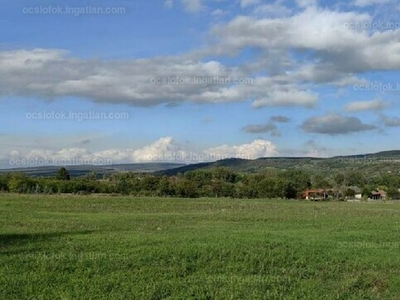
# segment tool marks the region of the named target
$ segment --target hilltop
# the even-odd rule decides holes
[[[210,162],[205,162],[192,164],[172,163],[144,163],[120,164],[105,166],[95,166],[91,165],[79,166],[66,166],[71,177],[76,177],[95,172],[99,178],[106,174],[111,174],[127,172],[140,173],[151,173],[170,176],[195,170],[222,167],[226,167],[236,172],[251,173],[256,173],[263,170],[268,169],[290,170],[297,169],[323,175],[328,175],[333,172],[340,171],[358,171],[371,174],[382,173],[398,173],[400,165],[400,150],[393,150],[374,153],[362,154],[324,158],[312,157],[272,157],[260,158],[252,160],[232,158]],[[32,177],[46,176],[55,176],[60,166],[44,166],[42,167],[32,167],[8,169],[0,170],[0,174],[8,172],[21,172]]]
[[[158,171],[165,170],[172,168],[177,168],[185,165],[182,164],[173,163],[137,163],[133,164],[121,164],[101,166],[88,165],[78,166],[66,166],[67,169],[71,177],[76,177],[86,175],[90,173],[96,173],[100,178],[104,175],[108,174],[112,174],[125,172],[144,173],[150,173]],[[58,169],[59,171],[60,166],[41,166],[39,167],[30,167],[20,168],[6,169],[0,170],[0,174],[4,173],[13,172],[20,172],[32,177],[37,177],[44,176],[42,177],[56,176]]]
[[[227,167],[237,172],[254,173],[269,168],[285,170],[294,169],[300,169],[305,171],[309,171],[323,175],[326,175],[334,171],[343,170],[358,170],[371,173],[382,172],[397,172],[400,165],[400,150],[394,150],[375,153],[342,156],[337,156],[328,158],[306,157],[277,157],[259,158],[254,160],[238,159],[234,158],[205,163],[201,163],[183,166],[176,168],[162,170],[157,172],[158,174],[171,175],[175,175],[189,171],[205,168]]]

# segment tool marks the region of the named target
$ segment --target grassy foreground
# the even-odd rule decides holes
[[[175,199],[98,196],[40,196],[0,194],[0,299],[400,299],[400,203],[321,203],[275,200],[201,199]]]

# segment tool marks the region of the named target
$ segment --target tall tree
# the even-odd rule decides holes
[[[70,176],[68,171],[67,171],[65,167],[61,167],[58,171],[57,174],[56,179],[61,180],[70,180]]]

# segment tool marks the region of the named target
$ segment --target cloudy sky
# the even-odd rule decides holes
[[[97,164],[105,161],[115,163],[153,161],[192,162],[232,157],[253,158],[271,156],[326,156],[366,153],[400,148],[398,140],[400,133],[400,1],[382,0],[321,1],[313,0],[158,0],[18,1],[4,0],[0,13],[1,36],[0,61],[0,167],[13,167],[23,164],[32,166],[66,160],[84,160]]]

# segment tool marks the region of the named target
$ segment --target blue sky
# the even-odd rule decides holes
[[[273,156],[309,156],[324,157],[375,152],[400,148],[397,141],[400,131],[400,1],[376,0],[355,0],[344,2],[308,0],[283,1],[244,0],[70,1],[21,1],[3,1],[0,16],[0,102],[0,168],[53,164],[100,164],[105,161],[115,163],[162,161],[189,163],[233,157],[250,158]]]

